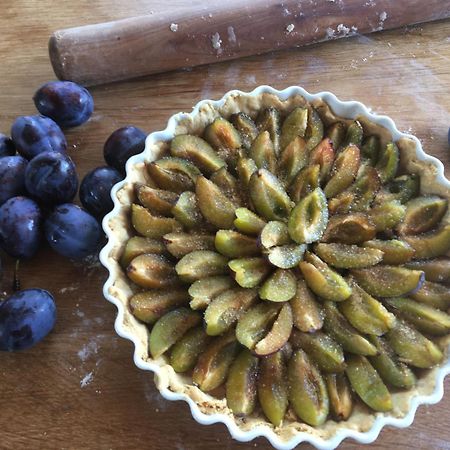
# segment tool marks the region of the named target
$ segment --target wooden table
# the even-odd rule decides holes
[[[58,307],[58,320],[54,332],[34,349],[14,354],[1,354],[0,367],[0,448],[112,448],[225,449],[253,447],[271,448],[263,438],[244,445],[231,440],[223,425],[201,426],[194,422],[186,404],[165,402],[154,387],[152,375],[136,368],[132,360],[132,345],[115,334],[113,327],[116,309],[102,298],[102,286],[107,274],[98,264],[88,267],[75,265],[44,248],[34,260],[22,265],[22,286],[47,288],[55,295]],[[196,102],[204,98],[217,99],[230,89],[237,88],[248,91],[261,84],[270,84],[277,88],[300,84],[311,92],[330,89],[341,99],[355,99],[393,118],[401,130],[407,130],[420,137],[427,152],[440,158],[448,166],[446,174],[450,176],[450,153],[447,142],[450,106],[450,20],[438,23],[364,36],[298,49],[146,78],[92,89],[97,108],[89,123],[67,134],[71,155],[76,162],[80,178],[89,170],[104,163],[102,156],[103,142],[114,129],[132,123],[149,132],[163,128],[169,116],[181,110],[189,111]],[[47,38],[54,29],[155,12],[166,7],[169,2],[158,0],[76,0],[49,1],[17,0],[2,2],[0,20],[0,131],[7,132],[16,116],[36,113],[31,98],[37,86],[54,77],[47,58]],[[414,424],[406,430],[385,429],[372,448],[450,449],[450,398],[448,394],[438,405],[419,408]],[[2,290],[8,291],[10,287],[12,260],[7,260]],[[171,8],[181,7],[201,0],[171,1]],[[341,448],[359,448],[358,444],[346,441]]]

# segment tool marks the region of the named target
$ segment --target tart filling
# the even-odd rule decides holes
[[[450,325],[450,290],[447,272],[450,232],[447,189],[434,182],[434,166],[415,161],[412,141],[393,142],[387,130],[362,118],[352,121],[337,117],[323,101],[310,104],[297,95],[284,102],[266,93],[258,98],[232,95],[219,111],[206,105],[197,116],[181,121],[171,142],[155,142],[148,163],[132,168],[129,184],[117,195],[124,206],[119,229],[122,248],[116,250],[123,272],[113,294],[120,293],[135,319],[129,317],[130,327],[149,342],[141,351],[166,369],[168,387],[193,397],[203,411],[230,413],[244,430],[261,423],[275,425],[277,432],[287,438],[299,430],[308,430],[325,438],[339,429],[339,421],[364,432],[374,420],[373,411],[399,417],[407,413],[408,400],[419,392],[427,392],[433,369],[443,361]]]

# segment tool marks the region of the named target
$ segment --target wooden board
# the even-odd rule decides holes
[[[244,445],[233,441],[223,425],[201,426],[194,422],[186,404],[165,402],[154,387],[152,375],[136,368],[132,362],[132,345],[117,336],[113,329],[115,308],[104,300],[101,291],[106,274],[103,268],[74,265],[44,248],[35,259],[24,264],[22,270],[22,287],[42,287],[54,292],[58,306],[58,321],[54,332],[40,345],[30,351],[0,355],[0,448],[112,448],[223,449],[252,448],[271,448],[263,438]],[[412,132],[420,138],[427,152],[440,158],[447,166],[446,175],[450,176],[450,152],[447,144],[450,104],[449,86],[450,82],[450,21],[334,42],[157,76],[92,89],[97,108],[89,123],[68,133],[71,155],[77,164],[80,177],[93,168],[103,164],[102,151],[103,142],[113,130],[126,124],[135,124],[149,132],[162,129],[170,115],[179,111],[189,111],[196,102],[204,98],[218,99],[227,91],[236,88],[248,91],[261,84],[270,84],[277,88],[298,84],[313,92],[329,89],[342,99],[356,99],[393,118],[400,129]],[[163,0],[91,1],[16,0],[2,5],[0,17],[0,131],[7,133],[15,116],[35,113],[31,98],[35,89],[53,76],[47,57],[47,37],[56,29],[148,13],[168,6]],[[405,430],[386,428],[371,448],[450,449],[450,398],[448,394],[438,405],[420,407],[413,425]],[[2,290],[9,291],[12,262],[5,259],[6,269]],[[177,0],[170,2],[172,9],[202,2]],[[342,449],[355,449],[361,446],[347,440]]]

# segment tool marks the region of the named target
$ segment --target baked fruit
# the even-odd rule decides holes
[[[328,420],[348,420],[356,404],[377,412],[387,412],[395,408],[391,392],[412,390],[425,371],[443,362],[445,349],[442,339],[450,332],[450,303],[449,270],[450,230],[447,192],[431,192],[421,187],[421,171],[408,171],[398,144],[392,141],[385,130],[367,121],[339,119],[323,101],[313,105],[303,100],[290,108],[264,107],[250,115],[242,112],[208,118],[202,126],[197,123],[192,133],[180,133],[162,147],[165,152],[146,164],[146,180],[134,183],[134,197],[129,220],[135,235],[126,242],[120,260],[134,294],[129,298],[129,308],[134,317],[148,326],[149,357],[183,375],[187,385],[194,386],[214,399],[223,399],[235,418],[262,417],[276,428],[294,420],[318,428]]]

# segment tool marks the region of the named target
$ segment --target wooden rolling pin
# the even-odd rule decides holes
[[[106,23],[61,30],[54,33],[49,39],[49,53],[54,70],[58,78],[77,82],[86,85],[94,85],[187,67],[216,62],[344,37],[383,30],[450,17],[450,0],[362,0],[254,0],[248,1],[224,0],[219,2],[206,2],[208,6],[165,12]]]

